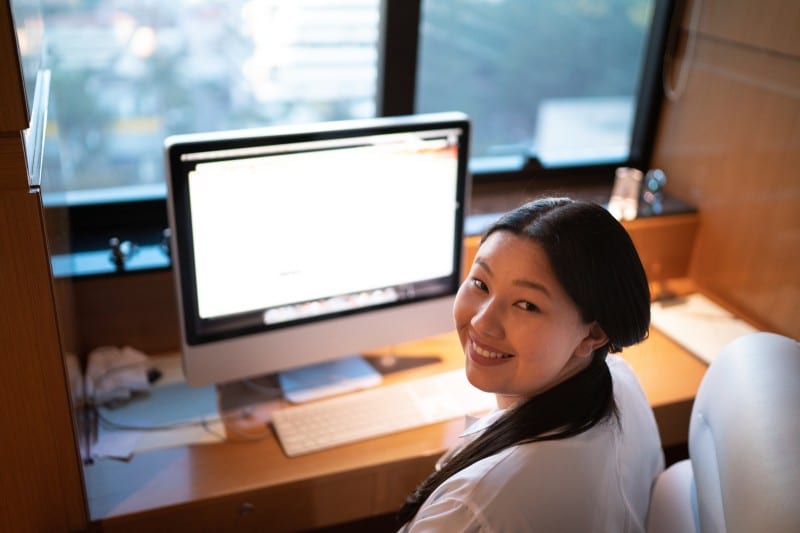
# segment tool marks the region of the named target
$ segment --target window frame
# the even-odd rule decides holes
[[[140,246],[161,246],[168,223],[165,197],[129,199],[80,205],[60,205],[52,209],[67,209],[71,253],[102,250],[109,247],[109,241],[113,236],[121,241],[129,240]],[[379,50],[377,101],[378,116],[414,114],[420,18],[423,0],[381,0],[382,11]],[[644,67],[639,86],[630,155],[624,166],[648,169],[652,155],[662,100],[661,85],[665,51],[670,31],[674,29],[673,19],[680,16],[677,0],[655,0],[653,26],[644,56]],[[542,188],[565,190],[586,185],[611,187],[615,170],[621,164],[596,164],[567,167],[545,168],[533,157],[519,171],[471,171],[473,186],[490,185],[495,190],[499,188],[534,190]],[[110,264],[108,274],[120,273]],[[160,269],[169,267],[155,266]]]

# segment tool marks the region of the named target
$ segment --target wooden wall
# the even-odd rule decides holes
[[[684,38],[679,60],[670,73],[674,82],[682,65],[689,70],[685,90],[672,101],[664,103],[653,163],[668,174],[668,191],[699,207],[700,225],[689,273],[697,284],[742,313],[778,333],[800,339],[800,3],[795,0],[701,0],[695,0],[687,5],[683,21]],[[701,6],[699,22],[692,28],[692,11],[696,4]]]

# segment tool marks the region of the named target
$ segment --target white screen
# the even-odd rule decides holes
[[[453,274],[453,260],[458,162],[457,147],[439,132],[436,138],[394,134],[389,136],[355,140],[360,146],[280,154],[281,147],[270,146],[271,155],[201,162],[189,173],[189,193],[198,311],[200,318],[214,318],[440,278]],[[304,148],[331,148],[324,142],[306,144]]]

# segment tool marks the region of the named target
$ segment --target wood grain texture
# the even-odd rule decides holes
[[[667,103],[663,113],[655,151],[655,165],[664,169],[668,176],[667,191],[699,207],[700,224],[689,274],[696,283],[745,317],[769,330],[800,339],[800,159],[800,57],[777,55],[773,52],[700,36],[685,93],[676,101]],[[772,22],[779,30],[786,22],[783,8],[752,14],[752,25],[759,26]],[[710,14],[722,20],[707,20],[702,24],[738,27],[727,11],[715,7]],[[773,2],[785,7],[788,2]]]
[[[703,0],[699,31],[709,37],[771,52],[793,56],[800,56],[800,40],[797,35],[800,30],[800,3],[795,0]],[[684,27],[688,28],[691,9],[691,5],[685,10]]]
[[[146,353],[160,353],[178,350],[180,346],[178,316],[174,279],[171,271],[154,271],[143,273],[133,273],[116,276],[75,279],[72,285],[78,352],[84,354],[99,346],[131,346]]]
[[[12,190],[27,191],[29,186],[26,161],[24,157],[24,147],[22,134],[18,131],[13,131],[9,132],[0,132],[0,191],[7,190]]]
[[[87,525],[87,513],[79,460],[57,324],[38,195],[22,191],[0,191],[0,300],[4,309],[0,314],[0,374],[4,383],[0,389],[0,419],[3,425],[3,437],[0,446],[4,464],[0,484],[0,531],[61,531],[81,529]]]

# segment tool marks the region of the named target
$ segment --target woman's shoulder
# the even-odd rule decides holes
[[[479,461],[458,472],[445,482],[450,490],[456,488],[465,495],[469,492],[489,498],[501,498],[514,493],[540,489],[552,490],[552,479],[560,479],[561,487],[568,491],[571,484],[568,473],[575,472],[575,488],[580,486],[588,469],[593,470],[598,464],[597,457],[611,451],[614,441],[614,429],[611,425],[601,424],[583,433],[566,439],[539,441],[514,445]]]
[[[458,506],[476,517],[476,521],[502,526],[497,530],[528,530],[532,524],[548,524],[555,527],[559,524],[572,524],[578,530],[590,527],[591,521],[589,516],[577,516],[571,502],[580,501],[596,502],[598,487],[616,486],[611,466],[604,460],[597,460],[612,453],[613,438],[606,438],[607,430],[599,430],[595,436],[587,435],[591,432],[566,439],[535,442],[513,446],[473,464],[454,475],[437,488],[439,496],[451,502],[459,502]]]
[[[614,393],[614,399],[618,406],[630,404],[637,404],[650,415],[653,415],[643,387],[640,382],[637,375],[629,363],[619,356],[609,354],[606,359],[612,378]]]
[[[606,357],[606,362],[613,376],[618,375],[636,375],[628,362],[620,356],[615,354],[608,354]]]
[[[645,400],[645,396],[644,391],[635,372],[628,362],[621,357],[610,353],[605,359],[612,377],[615,395],[615,400],[619,402],[624,392],[624,396],[632,396],[639,400]]]

